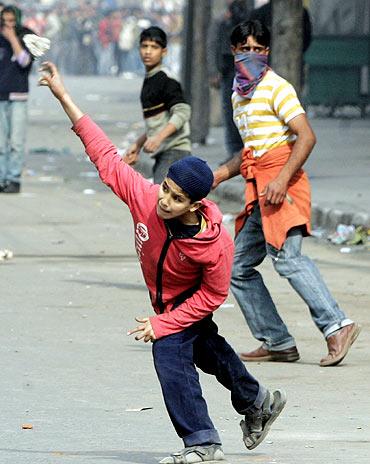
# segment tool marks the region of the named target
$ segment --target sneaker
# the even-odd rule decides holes
[[[255,413],[246,415],[245,420],[241,420],[240,424],[243,434],[243,440],[247,448],[251,450],[257,447],[265,438],[271,426],[283,409],[286,403],[286,393],[281,390],[275,390],[272,394],[268,391],[264,402],[260,410]]]
[[[224,461],[225,457],[221,445],[217,444],[210,445],[198,445],[190,447],[187,447],[182,450],[171,455],[159,461],[159,464],[189,464],[210,461]]]
[[[1,192],[4,193],[19,193],[20,191],[20,183],[18,182],[10,181],[2,188]]]

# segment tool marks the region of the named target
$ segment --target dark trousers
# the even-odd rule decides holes
[[[178,333],[161,338],[153,343],[153,355],[155,367],[161,386],[167,410],[177,433],[184,441],[185,446],[191,446],[204,444],[221,443],[218,433],[209,416],[206,403],[203,397],[196,366],[206,373],[216,376],[217,380],[231,392],[231,401],[234,408],[239,414],[243,414],[256,408],[260,408],[266,395],[266,390],[248,372],[236,353],[223,337],[218,334],[218,327],[212,320],[212,315]]]

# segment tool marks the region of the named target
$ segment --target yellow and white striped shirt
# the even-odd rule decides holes
[[[260,157],[266,152],[272,149],[295,141],[296,135],[288,128],[288,122],[298,115],[305,112],[297,96],[293,86],[287,81],[271,70],[269,70],[256,88],[251,99],[247,99],[234,92],[232,96],[233,112],[234,121],[239,131],[245,147],[251,149],[254,157]]]

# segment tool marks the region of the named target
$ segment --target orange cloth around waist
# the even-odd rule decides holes
[[[268,151],[261,158],[254,158],[250,150],[244,150],[240,171],[246,182],[245,194],[246,204],[245,209],[237,217],[235,226],[236,234],[241,230],[247,218],[251,213],[255,202],[259,201],[262,219],[262,225],[266,241],[280,251],[285,241],[288,231],[292,228],[298,226],[305,226],[305,235],[309,235],[311,230],[310,223],[311,204],[310,197],[310,185],[306,174],[301,168],[289,182],[286,199],[281,204],[264,206],[265,198],[258,196],[269,182],[275,179],[287,161],[292,151],[292,146],[288,144]]]

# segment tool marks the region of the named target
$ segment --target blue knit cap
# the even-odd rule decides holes
[[[188,194],[192,201],[198,201],[207,196],[211,189],[214,179],[212,171],[205,161],[195,156],[187,156],[175,162],[170,166],[167,177],[173,180],[182,190]]]

